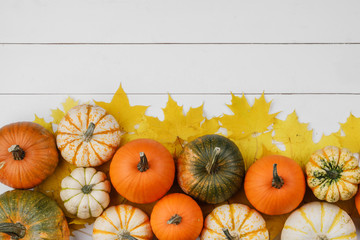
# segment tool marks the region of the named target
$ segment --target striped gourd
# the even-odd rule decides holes
[[[121,133],[119,127],[119,125],[114,117],[106,112],[102,107],[85,104],[77,106],[69,110],[65,117],[59,123],[57,135],[57,145],[63,158],[69,162],[78,166],[86,167],[91,166],[98,166],[111,159],[120,144]]]
[[[247,206],[242,204],[226,204],[216,208],[206,217],[203,230],[201,234],[201,240],[212,240],[216,239],[237,240],[265,240],[269,239],[269,234],[266,225],[265,221],[261,215],[255,210],[251,209]]]
[[[66,209],[69,213],[73,214],[82,219],[86,219],[92,217],[98,217],[109,204],[110,200],[109,194],[111,189],[110,183],[104,173],[93,168],[77,168],[72,171],[70,175],[66,177],[62,180],[61,185],[60,197],[64,201],[64,205]]]
[[[281,240],[356,240],[357,238],[355,225],[349,215],[343,210],[336,205],[324,202],[312,202],[307,204],[306,204],[292,213],[286,221],[281,236]]]
[[[93,240],[108,240],[112,239],[143,240],[148,240],[153,239],[153,235],[150,224],[148,216],[141,210],[129,205],[123,204],[121,205],[113,206],[104,211],[102,215],[96,219],[94,223],[93,232]]]
[[[325,200],[329,202],[335,202],[339,200],[347,200],[351,198],[356,194],[360,180],[360,175],[359,160],[348,150],[344,148],[343,149],[333,146],[328,146],[313,153],[309,161],[306,165],[307,182],[316,197],[321,200]]]

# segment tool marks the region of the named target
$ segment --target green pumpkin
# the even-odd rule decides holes
[[[206,135],[196,139],[185,146],[177,161],[178,182],[183,191],[193,197],[202,201],[213,204],[219,203],[228,199],[236,192],[240,189],[245,172],[244,163],[243,158],[236,144],[227,138],[219,135]]]
[[[8,240],[13,239],[33,240],[38,239],[65,240],[69,240],[69,228],[65,217],[62,211],[57,204],[53,200],[41,193],[29,190],[14,190],[3,193],[0,197],[0,239]]]

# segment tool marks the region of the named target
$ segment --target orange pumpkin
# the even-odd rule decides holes
[[[258,160],[252,165],[250,167],[245,177],[244,188],[246,196],[252,205],[260,212],[270,215],[278,215],[288,213],[295,209],[301,202],[304,196],[306,184],[303,172],[300,166],[293,160],[284,156],[274,155],[264,157]]]
[[[5,126],[0,129],[0,182],[1,182],[11,187],[24,189],[31,188],[39,184],[50,175],[54,172],[58,162],[58,153],[56,147],[54,136],[41,125],[31,122],[17,122]]]
[[[356,208],[359,214],[360,214],[360,190],[359,190],[356,195],[355,198],[355,202]]]
[[[166,196],[157,202],[152,211],[150,219],[150,223],[154,233],[158,239],[165,240],[194,240],[200,235],[203,225],[203,217],[201,209],[194,199],[184,194],[178,193],[174,193]]]
[[[163,145],[156,141],[151,139],[137,139],[126,144],[117,151],[114,156],[110,166],[110,178],[114,187],[120,195],[133,202],[138,203],[148,203],[156,201],[166,194],[171,187],[175,176],[175,165],[171,154]]]

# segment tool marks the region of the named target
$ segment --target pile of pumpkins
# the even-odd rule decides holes
[[[228,240],[269,239],[269,234],[264,220],[261,214],[278,215],[292,212],[286,222],[280,238],[284,240],[305,239],[323,240],[332,239],[356,239],[356,227],[347,213],[332,203],[341,200],[346,200],[355,196],[360,182],[359,161],[349,150],[331,146],[316,151],[306,165],[306,181],[302,168],[292,159],[277,155],[263,157],[250,166],[245,176],[244,162],[238,147],[228,138],[218,135],[205,135],[187,144],[175,162],[169,151],[159,142],[149,139],[139,139],[131,141],[119,148],[121,136],[120,128],[115,118],[100,107],[87,104],[73,107],[61,121],[58,126],[56,138],[44,128],[36,123],[20,122],[7,125],[0,129],[0,182],[17,189],[29,189],[39,184],[54,172],[58,162],[58,150],[65,160],[77,166],[70,174],[62,180],[60,196],[67,211],[80,218],[97,217],[93,229],[93,240],[110,239],[153,239],[154,235],[161,240],[192,240],[197,238],[204,239],[224,239]],[[55,202],[41,193],[28,190],[13,190],[0,195],[0,239],[69,239],[69,231],[65,216]],[[249,201],[255,209],[240,203],[223,204],[215,208],[204,220],[202,212],[196,200],[213,204],[221,203],[227,200],[243,186]],[[111,185],[115,187],[116,191],[131,202],[143,204],[157,201],[153,209],[150,217],[138,208],[125,204],[109,207]],[[311,202],[295,210],[302,201],[305,193],[306,182],[318,199],[326,201]],[[105,173],[93,168],[111,160],[109,176],[110,182]],[[179,185],[184,193],[167,194],[175,179],[175,173]],[[360,197],[356,196],[356,203],[360,204]]]

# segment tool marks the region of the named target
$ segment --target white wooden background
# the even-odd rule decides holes
[[[251,102],[264,91],[268,100],[273,100],[272,112],[282,111],[279,117],[283,119],[296,108],[301,122],[309,122],[314,131],[314,138],[318,140],[322,133],[328,134],[339,129],[339,122],[345,122],[350,112],[359,117],[360,113],[360,1],[311,0],[307,1],[281,0],[220,1],[210,0],[117,0],[0,0],[0,107],[1,111],[0,126],[16,121],[33,120],[35,113],[50,120],[50,109],[58,107],[69,96],[82,101],[88,101],[92,99],[109,101],[121,82],[132,104],[151,105],[147,114],[162,117],[161,107],[165,106],[168,92],[187,109],[191,106],[198,106],[204,101],[207,117],[230,113],[225,104],[230,102],[230,92],[238,94],[244,93]],[[74,239],[92,239],[78,231]],[[0,183],[0,193],[10,189]],[[86,231],[91,232],[91,225]]]

